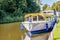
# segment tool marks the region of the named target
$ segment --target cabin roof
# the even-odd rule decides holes
[[[39,15],[44,17],[45,18],[49,16],[51,16],[51,14],[47,14],[39,13],[28,13],[30,14],[25,14],[24,18],[26,18],[30,16],[38,16]]]
[[[38,16],[39,15],[44,17],[45,18],[44,14],[40,13],[28,13],[30,14],[25,14],[24,18],[26,18],[30,16]]]

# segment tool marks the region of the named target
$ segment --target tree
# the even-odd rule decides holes
[[[25,12],[28,13],[40,12],[40,6],[36,4],[37,3],[32,1],[34,0],[26,0],[27,4],[27,8],[26,8]]]
[[[4,22],[4,20],[6,20],[5,22],[7,22],[8,19],[8,22],[11,22],[11,21],[18,21],[18,20],[22,20],[25,13],[26,14],[26,13],[35,13],[35,12],[40,12],[40,6],[36,4],[36,2],[33,2],[33,0],[4,0],[0,3],[0,10],[3,10],[3,11],[0,11],[0,20],[3,17],[4,20],[2,20]],[[16,20],[15,18],[17,18]],[[9,18],[11,18],[9,19]],[[10,19],[12,19],[10,20]]]
[[[53,10],[60,10],[60,1],[59,1],[55,3],[54,2],[51,8]]]
[[[43,10],[45,10],[48,6],[49,5],[45,4],[43,6]]]

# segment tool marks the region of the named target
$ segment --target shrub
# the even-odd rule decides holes
[[[20,20],[20,22],[24,20],[24,14],[29,13],[39,12],[40,10],[39,4],[38,6],[35,2],[32,1],[34,0],[4,0],[4,1],[0,3],[0,23],[6,23],[15,22],[19,22]]]

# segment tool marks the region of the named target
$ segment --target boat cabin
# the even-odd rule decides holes
[[[33,13],[31,14],[26,14],[24,17],[25,21],[21,23],[23,24],[23,25],[26,29],[26,31],[27,29],[29,33],[30,32],[32,34],[38,34],[46,32],[51,32],[55,24],[55,21],[53,19],[54,17],[50,15],[46,14]],[[50,20],[50,21],[49,22],[49,20]]]
[[[26,14],[25,17],[25,21],[33,22],[36,21],[34,22],[40,21],[44,21],[45,20],[45,16],[41,14]]]

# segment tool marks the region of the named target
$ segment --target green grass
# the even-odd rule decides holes
[[[60,40],[60,19],[59,17],[59,22],[56,26],[55,32],[54,33],[54,40]]]

